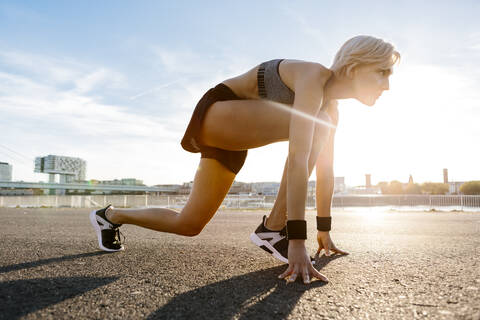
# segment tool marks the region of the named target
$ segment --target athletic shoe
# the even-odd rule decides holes
[[[257,228],[250,236],[251,241],[258,246],[267,252],[271,254],[276,258],[282,262],[288,263],[288,244],[286,226],[279,231],[273,231],[266,228],[265,225],[266,216],[264,216],[261,224]],[[312,264],[316,264],[316,258],[310,257]]]
[[[285,263],[288,263],[288,241],[286,237],[286,227],[279,231],[273,231],[266,228],[265,225],[266,216],[263,216],[262,222],[257,228],[250,236],[251,241],[258,246],[267,252],[271,254],[277,259]]]
[[[92,225],[96,232],[100,249],[109,252],[114,252],[124,250],[124,247],[121,242],[119,228],[122,224],[115,224],[108,220],[105,214],[106,210],[112,205],[108,205],[108,206],[104,208],[97,211],[93,210],[90,214],[90,220]]]

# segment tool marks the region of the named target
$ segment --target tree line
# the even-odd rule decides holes
[[[449,193],[449,185],[445,183],[440,183],[426,182],[421,184],[413,183],[404,184],[396,180],[389,182],[381,182],[377,185],[380,189],[383,194],[422,194],[443,195]],[[470,181],[465,183],[460,186],[460,194],[469,195],[480,195],[480,181]]]

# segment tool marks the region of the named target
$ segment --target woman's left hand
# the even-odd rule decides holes
[[[317,231],[317,239],[319,246],[318,251],[317,249],[317,254],[318,256],[323,248],[325,250],[325,254],[326,256],[330,256],[330,251],[331,251],[337,254],[348,255],[349,253],[345,251],[338,249],[335,245],[331,239],[328,231]]]

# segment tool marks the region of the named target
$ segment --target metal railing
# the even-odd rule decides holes
[[[117,207],[155,207],[182,208],[188,200],[188,195],[163,195],[157,196],[147,195],[59,195],[46,195],[42,196],[0,196],[0,207],[53,207],[58,208],[65,207],[80,208],[101,207],[111,204]],[[334,195],[332,202],[332,207],[336,208],[359,207],[371,207],[410,208],[460,210],[469,209],[480,210],[480,195],[355,195]],[[222,204],[223,208],[251,209],[258,208],[267,209],[273,207],[276,196],[227,195]],[[315,208],[315,199],[310,196],[307,200],[307,208],[311,209]]]
[[[457,208],[461,210],[464,208],[480,208],[480,195],[381,195],[349,196],[346,195],[333,197],[332,207],[363,207],[371,206],[374,207],[382,206],[405,207],[422,207],[435,208],[448,207]]]

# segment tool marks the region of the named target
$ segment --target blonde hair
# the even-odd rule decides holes
[[[393,45],[380,39],[370,36],[361,35],[352,38],[345,42],[335,56],[331,69],[336,76],[345,76],[349,75],[352,69],[360,65],[373,64],[375,63],[384,64],[385,68],[390,68],[400,60],[400,54],[394,49]]]

